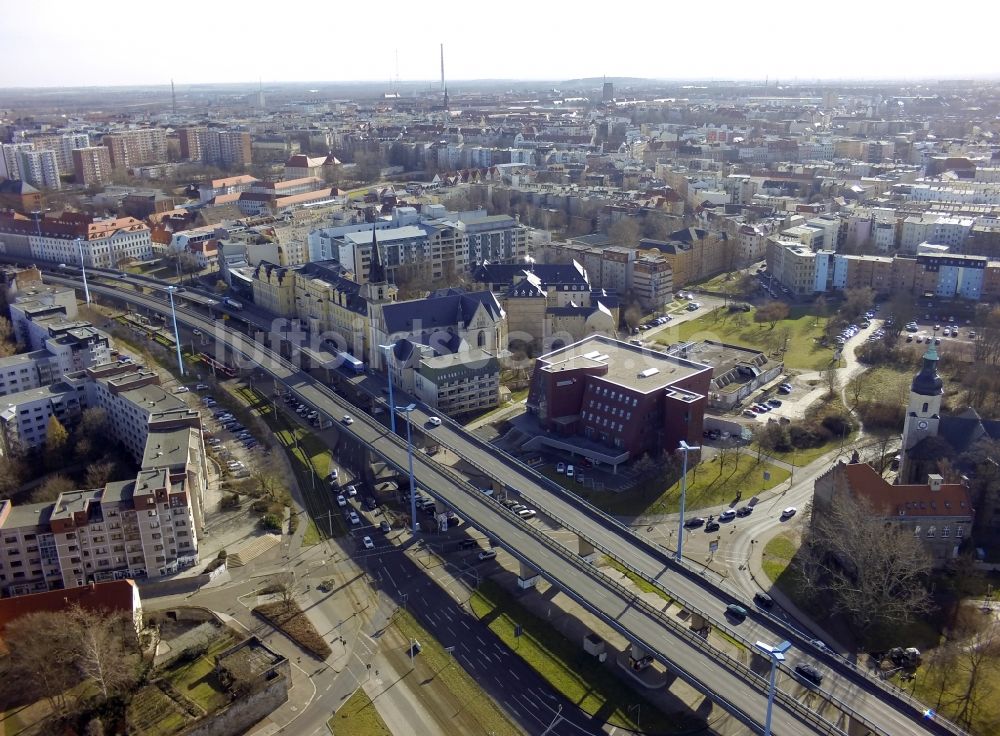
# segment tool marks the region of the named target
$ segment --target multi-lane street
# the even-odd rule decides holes
[[[629,590],[621,588],[579,558],[575,552],[556,543],[479,492],[453,471],[418,453],[413,460],[418,484],[438,497],[522,561],[541,571],[544,577],[635,642],[642,644],[661,660],[735,716],[757,729],[763,717],[762,679],[723,655],[698,644],[680,625],[644,607]],[[800,648],[806,643],[778,622],[755,612],[742,624],[726,624],[724,608],[734,597],[684,568],[671,564],[668,554],[514,460],[464,432],[460,427],[447,423],[432,430],[436,441],[512,492],[519,493],[549,517],[659,585],[691,609],[703,612],[713,623],[752,645],[755,639],[775,643],[789,637]],[[337,396],[315,378],[300,371],[262,346],[190,309],[178,309],[178,321],[209,334],[239,354],[246,355],[302,399],[336,421],[349,412],[356,420],[346,429],[396,467],[406,468],[407,457],[405,443]],[[830,673],[822,686],[825,695],[875,732],[893,733],[949,732],[938,724],[925,724],[918,709],[897,700],[844,661],[816,652],[803,651],[793,662],[810,660]],[[786,671],[782,679],[774,724],[776,733],[835,732],[845,729],[843,723],[836,726],[798,702],[805,686]],[[90,291],[163,313],[169,309],[161,299],[94,283]],[[423,425],[428,415],[419,408],[411,415],[415,426]]]

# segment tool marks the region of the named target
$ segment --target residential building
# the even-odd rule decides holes
[[[28,614],[46,612],[64,612],[73,607],[79,607],[85,610],[103,615],[122,614],[130,619],[137,634],[144,628],[142,605],[138,587],[134,581],[129,579],[117,579],[78,587],[0,598],[0,640],[4,637],[5,628],[13,621]],[[38,553],[39,548],[37,536],[33,539],[28,539],[23,551],[24,554]],[[17,535],[8,535],[9,544],[13,544]],[[7,574],[8,579],[13,579],[13,571]],[[7,582],[0,579],[0,585]],[[0,508],[0,517],[4,511]]]
[[[77,322],[77,303],[75,290],[67,287],[46,285],[38,281],[19,285],[17,292],[9,296],[9,314],[14,335],[17,342],[35,350],[43,349],[45,340],[49,338],[48,328],[50,320],[89,326],[88,322]]]
[[[394,383],[440,413],[455,417],[496,407],[499,403],[500,383],[500,362],[497,357],[477,348],[451,343],[430,345],[403,338],[393,344],[390,372]]]
[[[663,254],[671,268],[674,288],[682,288],[689,283],[706,278],[726,270],[730,270],[735,266],[737,253],[735,243],[730,243],[727,234],[723,232],[710,231],[691,227],[674,232],[666,242],[649,239],[640,239],[639,250],[656,250]]]
[[[112,181],[112,169],[109,149],[104,146],[89,146],[85,148],[73,149],[72,154],[72,166],[77,183],[87,187],[102,187]]]
[[[42,196],[40,191],[27,182],[19,179],[5,179],[0,181],[0,210],[8,209],[24,215],[28,215],[42,210]]]
[[[741,346],[709,340],[698,342],[685,342],[671,346],[667,353],[680,359],[692,361],[712,367],[712,373],[708,404],[716,408],[731,410],[756,390],[779,377],[784,371],[784,362],[771,360],[762,352]]]
[[[673,298],[673,272],[668,259],[663,255],[650,252],[640,252],[631,264],[631,273],[630,294],[636,298],[643,309],[649,312],[664,311]]]
[[[465,231],[468,247],[466,262],[472,264],[487,261],[491,263],[512,263],[524,260],[528,254],[527,239],[527,228],[521,224],[518,218],[505,215],[487,215],[485,209],[476,211],[459,213],[458,218]]]
[[[0,215],[0,252],[12,257],[78,265],[82,255],[84,264],[89,267],[118,268],[123,261],[146,260],[152,258],[152,246],[149,226],[131,217],[101,219],[80,213],[64,212],[57,216],[28,217]]]
[[[332,153],[326,156],[312,157],[302,154],[295,154],[284,163],[284,178],[289,179],[295,179],[309,177],[313,177],[326,181],[327,172],[334,171],[342,164]]]
[[[61,381],[50,385],[9,394],[0,400],[0,437],[3,455],[18,455],[44,447],[47,437],[49,421],[54,415],[66,428],[72,428],[79,420],[86,402],[75,387]]]
[[[592,336],[561,348],[537,358],[527,401],[527,413],[538,424],[538,434],[524,447],[553,449],[571,452],[614,467],[647,453],[674,452],[682,439],[696,445],[701,439],[704,412],[710,387],[712,367],[692,361],[641,348],[603,336]]]
[[[127,169],[142,165],[167,162],[166,130],[158,128],[145,128],[140,129],[120,131],[102,136],[102,145],[106,146],[109,150],[111,164],[114,169]]]
[[[53,327],[51,336],[44,342],[45,347],[25,353],[21,353],[0,359],[0,396],[49,385],[61,380],[63,376],[80,370],[110,362],[110,338],[91,327],[78,327],[62,330]]]
[[[810,524],[814,525],[844,499],[849,498],[866,504],[872,515],[885,522],[886,526],[899,529],[919,539],[931,557],[935,568],[942,567],[958,556],[960,547],[970,537],[975,516],[968,488],[960,483],[945,483],[941,475],[934,473],[927,475],[925,483],[890,484],[868,463],[838,461],[833,467],[815,481]]]
[[[211,129],[204,127],[190,127],[178,129],[181,159],[222,167],[226,169],[242,169],[251,163],[251,136],[248,132]]]
[[[61,188],[60,170],[57,157],[54,151],[46,149],[42,150],[24,150],[19,153],[20,161],[20,173],[22,178],[36,187],[57,190]]]
[[[207,203],[222,195],[229,195],[249,191],[251,187],[259,183],[258,179],[248,175],[240,175],[212,180],[202,183],[199,187],[199,198],[202,203]]]
[[[34,150],[34,144],[30,143],[15,143],[13,144],[0,144],[0,178],[24,180],[27,178],[22,175],[21,158],[21,153]]]

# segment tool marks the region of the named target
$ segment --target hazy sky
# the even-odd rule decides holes
[[[563,79],[604,75],[696,79],[769,79],[943,77],[1000,77],[1000,58],[990,34],[1000,23],[1000,3],[992,0],[929,3],[925,0],[842,0],[836,4],[779,0],[692,2],[598,2],[594,0],[471,2],[448,0],[425,2],[318,0],[204,0],[188,3],[109,0],[95,4],[57,0],[0,0],[0,44],[6,61],[0,69],[0,87],[147,84],[233,82],[387,80],[397,75],[405,81],[439,78],[439,43],[444,43],[449,80],[484,78]]]

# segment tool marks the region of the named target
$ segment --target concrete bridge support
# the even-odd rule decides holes
[[[534,588],[540,580],[540,576],[535,568],[521,561],[520,566],[518,584],[521,589]]]

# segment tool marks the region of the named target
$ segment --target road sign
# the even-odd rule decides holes
[[[718,540],[714,540],[709,542],[709,552],[714,553],[718,550],[719,544]]]

